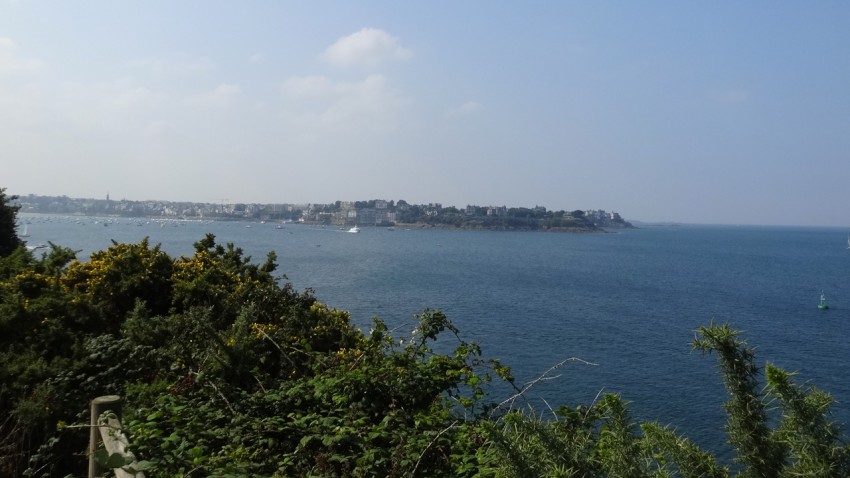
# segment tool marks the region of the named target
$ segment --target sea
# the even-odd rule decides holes
[[[146,237],[174,257],[193,254],[193,243],[212,232],[219,243],[234,243],[259,263],[275,250],[281,274],[298,289],[310,288],[321,302],[350,312],[353,323],[368,333],[373,316],[381,319],[401,337],[413,328],[412,316],[428,308],[442,310],[459,329],[461,339],[479,343],[485,356],[511,366],[518,384],[535,384],[510,404],[548,418],[559,405],[591,404],[604,393],[621,394],[635,420],[656,421],[672,427],[696,444],[722,457],[728,457],[723,404],[727,397],[715,356],[694,351],[691,344],[700,326],[728,323],[756,350],[756,362],[762,369],[767,362],[796,373],[797,384],[824,389],[835,398],[831,419],[848,426],[850,422],[850,254],[846,228],[688,225],[647,226],[604,233],[507,232],[361,227],[357,234],[339,228],[277,223],[189,221],[22,214],[18,218],[27,224],[29,246],[51,242],[77,250],[81,261],[116,242],[137,242]],[[511,389],[494,387],[492,399],[497,403],[512,396]],[[450,350],[457,340],[449,333],[438,341],[437,350]],[[817,309],[821,293],[826,296],[830,309]]]

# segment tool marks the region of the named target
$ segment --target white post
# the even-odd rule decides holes
[[[89,478],[96,478],[108,470],[95,461],[95,453],[102,444],[109,456],[117,454],[123,458],[126,465],[112,470],[116,478],[145,478],[145,474],[140,471],[133,473],[126,471],[137,469],[137,463],[132,453],[128,452],[129,442],[122,429],[120,418],[122,400],[120,396],[114,395],[97,397],[91,403],[89,458]]]
[[[94,456],[102,441],[101,437],[99,419],[104,412],[111,411],[120,417],[121,401],[121,397],[116,395],[100,396],[91,401],[89,457],[89,478],[94,478],[101,475],[105,471],[96,462]]]

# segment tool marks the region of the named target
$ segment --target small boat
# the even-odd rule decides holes
[[[359,233],[360,231],[359,227],[355,226],[351,228],[346,232],[353,233]]]
[[[829,308],[829,307],[826,301],[825,295],[822,290],[820,297],[820,301],[818,305],[818,309],[824,310]]]
[[[847,239],[848,246],[847,244],[847,249],[850,249],[850,235],[848,235],[848,241]]]
[[[28,230],[28,223],[25,223],[24,226],[24,227],[22,234],[18,237],[29,237]]]

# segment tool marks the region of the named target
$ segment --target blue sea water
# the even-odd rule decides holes
[[[701,446],[726,456],[723,403],[726,398],[715,358],[692,351],[690,344],[699,326],[727,322],[744,332],[743,338],[755,347],[759,366],[769,362],[798,373],[798,381],[822,388],[835,396],[834,419],[850,425],[850,345],[850,257],[845,230],[826,228],[701,226],[648,227],[607,234],[573,234],[384,229],[364,227],[359,235],[328,227],[230,222],[184,222],[22,215],[29,224],[30,245],[50,241],[79,250],[80,259],[109,246],[110,240],[136,242],[147,236],[174,256],[192,254],[192,243],[211,231],[221,243],[232,242],[261,262],[272,249],[278,254],[280,269],[297,289],[312,288],[321,302],[350,311],[353,322],[367,330],[374,315],[406,332],[413,325],[409,318],[426,307],[442,309],[459,328],[464,339],[481,343],[485,356],[497,358],[511,366],[519,382],[532,380],[560,361],[573,356],[596,365],[568,362],[554,373],[558,379],[540,382],[527,393],[539,413],[545,414],[548,406],[590,404],[601,391],[622,394],[636,418],[669,424]],[[831,303],[825,312],[816,307],[822,289]]]

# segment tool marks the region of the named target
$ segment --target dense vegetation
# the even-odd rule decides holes
[[[262,263],[254,263],[232,244],[219,245],[210,234],[196,243],[193,256],[173,258],[149,243],[117,244],[80,262],[69,249],[54,245],[39,258],[20,246],[0,256],[0,476],[84,476],[86,469],[88,402],[99,395],[118,394],[125,398],[123,422],[146,476],[408,476],[741,477],[850,476],[850,450],[829,418],[830,395],[816,389],[794,385],[791,374],[767,364],[765,388],[751,348],[727,325],[702,327],[693,346],[717,357],[730,395],[727,427],[736,462],[726,464],[662,424],[634,422],[620,396],[607,395],[595,403],[556,409],[556,419],[542,419],[520,403],[529,384],[516,383],[506,366],[483,357],[481,349],[467,341],[441,312],[429,309],[414,317],[409,328],[392,330],[377,319],[366,334],[351,326],[347,313],[320,304],[309,291],[298,292],[275,276],[276,258],[272,252]],[[491,395],[490,380],[504,381],[517,390],[512,400]],[[700,403],[695,396],[694,408],[721,405]]]

